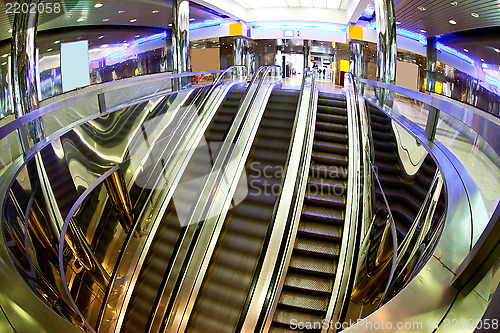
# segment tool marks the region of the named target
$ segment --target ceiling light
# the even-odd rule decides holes
[[[128,41],[124,40],[121,42],[125,43]]]
[[[426,30],[422,29],[420,29],[420,32],[425,33],[426,33]]]
[[[189,18],[189,21],[194,21],[196,19],[194,18]]]
[[[172,26],[172,24],[171,22],[168,26],[170,26],[168,27]]]
[[[138,19],[134,18],[129,20],[131,21],[129,22],[133,23],[137,21],[137,20]]]
[[[495,52],[500,53],[500,49],[494,48],[493,48]]]
[[[159,10],[154,10],[153,9],[152,14],[155,14],[159,12]]]
[[[2,65],[6,65],[7,63],[8,62],[3,62]]]
[[[9,33],[12,33],[13,31],[12,27],[11,29],[8,30]]]
[[[395,22],[396,25],[400,25],[402,23],[398,21]]]
[[[138,34],[134,36],[137,38],[141,36]]]
[[[463,50],[468,53],[470,51],[468,49],[464,48]]]
[[[56,40],[55,42],[54,40],[54,44],[59,44],[60,42],[60,40]]]
[[[101,39],[105,36],[102,35],[97,38]]]
[[[84,18],[79,18],[78,17],[77,22],[82,22],[86,19]]]
[[[454,1],[450,3],[452,6],[457,6],[458,3],[455,1]]]
[[[426,9],[426,8],[422,6],[418,6],[420,7],[416,7],[421,11],[425,11]]]
[[[50,48],[46,50],[48,51],[46,52],[51,52],[52,50],[52,48]]]
[[[476,18],[480,17],[478,16],[480,15],[474,12],[472,12],[471,15],[472,17]]]
[[[94,8],[99,8],[103,6],[103,4],[101,3],[96,3],[94,6]]]
[[[118,10],[119,15],[120,14],[122,14],[126,11],[122,10]]]
[[[454,20],[449,20],[449,23],[453,25],[456,25],[458,23]]]
[[[6,54],[3,54],[2,56],[3,58],[8,57],[8,56],[7,52]]]
[[[104,20],[103,18],[103,22],[105,22],[109,21],[109,18],[105,18]]]
[[[102,46],[101,44],[101,48],[105,48],[109,46],[107,44],[103,44]]]
[[[482,61],[484,62],[485,61],[482,57],[481,60]]]

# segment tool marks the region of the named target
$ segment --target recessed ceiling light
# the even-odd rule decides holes
[[[97,38],[101,39],[105,36],[102,35]]]
[[[493,48],[495,52],[500,53],[500,49],[494,48]]]
[[[9,33],[12,33],[13,31],[12,27],[11,29],[8,30]]]
[[[125,43],[128,41],[124,40],[121,42]]]
[[[137,38],[141,36],[138,34],[134,36]]]
[[[426,30],[422,29],[420,29],[420,32],[425,33],[426,33]]]
[[[78,17],[77,22],[82,22],[86,19],[84,18],[79,18]]]
[[[137,21],[137,20],[138,19],[134,18],[129,20],[131,21],[129,22],[133,23]]]
[[[196,19],[192,18],[189,18],[189,21],[194,21]]]
[[[452,6],[457,6],[458,3],[455,1],[454,1],[450,3]]]
[[[470,51],[468,49],[464,48],[463,50],[468,53]]]
[[[482,57],[481,60],[482,61],[484,62],[485,61]]]
[[[152,13],[153,14],[159,13],[159,10],[153,10]]]
[[[101,44],[101,48],[105,48],[109,46],[107,44],[103,44],[102,46]]]
[[[480,17],[478,16],[480,15],[474,12],[472,12],[471,15],[472,17],[476,18]]]
[[[7,63],[8,62],[3,62],[2,65],[6,65]]]
[[[171,23],[167,26],[172,26],[172,23]]]
[[[396,25],[400,25],[402,23],[398,21],[395,22]]]
[[[55,42],[54,40],[54,44],[59,44],[60,42],[60,40],[56,40]]]
[[[101,3],[96,3],[95,5],[94,3],[94,8],[99,8],[103,6],[103,4]]]
[[[449,23],[453,25],[456,25],[458,23],[454,20],[449,20]]]
[[[46,52],[51,52],[52,50],[52,48],[50,48],[46,50],[48,51]]]
[[[422,6],[418,6],[420,7],[416,7],[421,11],[425,11],[426,9],[426,8]]]
[[[103,22],[105,22],[109,21],[109,18],[105,18],[104,20],[103,18]]]
[[[8,56],[7,52],[6,54],[3,54],[2,56],[3,58],[8,57]]]
[[[122,14],[126,11],[122,10],[118,10],[119,15],[120,14]]]

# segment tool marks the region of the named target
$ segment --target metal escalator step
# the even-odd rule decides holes
[[[248,277],[248,272],[244,272],[239,270],[236,270],[231,267],[227,266],[219,265],[212,270],[211,274],[211,278],[221,284],[231,289],[236,288],[240,288],[244,287],[247,281]]]
[[[372,129],[372,135],[374,143],[379,142],[394,142],[395,138],[393,134],[389,132],[382,132]]]
[[[385,115],[383,116],[375,114],[371,114],[370,117],[370,119],[371,123],[375,123],[383,125],[386,125],[392,121]]]
[[[347,106],[345,105],[340,105],[346,103],[339,103],[336,105],[329,105],[322,103],[318,103],[317,110],[318,113],[331,114],[343,116],[347,116]]]
[[[300,234],[312,236],[319,238],[323,238],[335,240],[341,240],[342,232],[340,226],[332,224],[317,222],[301,220],[299,225],[298,232]]]
[[[273,320],[273,324],[278,324],[279,326],[274,325],[271,327],[270,332],[299,332],[295,329],[292,329],[299,323],[321,323],[323,316],[321,312],[317,313],[305,312],[298,309],[293,308],[286,306],[279,306],[276,311],[275,316]]]
[[[335,154],[323,152],[313,151],[312,156],[312,160],[317,163],[328,164],[332,165],[347,166],[347,156],[338,154]]]
[[[265,127],[259,129],[259,137],[266,138],[276,138],[281,140],[282,139],[288,137],[290,137],[291,133],[290,129],[280,128],[275,128]]]
[[[266,149],[258,149],[254,150],[251,156],[252,160],[261,162],[262,161],[271,161],[277,163],[283,163],[284,158],[286,158],[286,151],[268,148]]]
[[[233,323],[219,320],[217,319],[218,317],[209,312],[207,313],[197,313],[195,319],[190,325],[189,330],[191,332],[204,332],[202,333],[211,332],[232,333],[234,329]],[[227,316],[227,311],[222,311],[223,317]]]
[[[393,142],[379,141],[373,140],[373,142],[375,150],[376,151],[392,152],[397,151],[397,147],[395,143]]]
[[[255,237],[264,237],[267,229],[267,223],[257,223],[251,218],[246,217],[237,215],[232,215],[232,221],[229,227],[230,230],[237,233],[254,236]]]
[[[320,275],[316,275],[306,274],[298,272],[289,272],[286,277],[285,284],[289,289],[294,289],[323,294],[328,294],[332,291],[333,285],[333,281],[331,277]]]
[[[314,140],[313,146],[313,150],[340,154],[345,155],[347,155],[347,145],[343,144],[344,143],[328,142],[318,140]]]
[[[286,152],[289,146],[290,142],[290,140],[285,138],[281,140],[273,139],[275,140],[267,140],[260,138],[258,142],[256,143],[255,147],[257,147],[261,149],[265,149],[268,148],[274,150],[278,150],[284,152]]]
[[[249,218],[254,219],[254,221],[264,221],[268,223],[270,216],[272,212],[272,207],[269,207],[269,205],[258,204],[254,202],[248,201],[244,201],[244,202],[236,206],[233,211],[233,214]]]
[[[384,125],[385,124],[371,123],[371,127],[373,131],[378,131],[384,133],[388,133],[392,128],[390,124]]]
[[[339,124],[326,122],[317,121],[315,129],[320,131],[324,131],[338,133],[347,133],[347,126],[343,124]]]
[[[346,189],[346,183],[344,173],[336,170],[331,172],[325,177],[319,177],[316,175],[310,175],[308,183],[308,188],[312,193],[317,192],[340,195],[345,193]]]
[[[268,104],[268,110],[266,113],[266,117],[269,119],[283,120],[287,120],[289,121],[294,119],[295,115],[295,110],[293,110],[294,112],[289,111],[291,110],[286,110],[274,109],[272,106],[271,108]]]
[[[306,254],[297,253],[293,253],[292,256],[289,267],[294,270],[311,274],[322,274],[332,276],[335,274],[337,266],[337,261],[330,258],[313,257]]]
[[[400,168],[397,164],[389,162],[381,161],[376,160],[374,164],[375,167],[379,173],[383,173],[397,175],[401,172]]]
[[[338,224],[342,224],[344,221],[343,211],[338,209],[332,208],[322,207],[320,206],[310,205],[306,203],[303,207],[302,218],[305,220],[313,221],[334,223]]]
[[[250,237],[245,235],[230,233],[225,236],[223,242],[224,252],[231,252],[231,250],[235,250],[234,254],[240,256],[242,261],[244,257],[240,253],[248,254],[259,253],[262,245],[262,239],[254,237]],[[222,255],[223,249],[218,255]],[[235,252],[237,251],[242,253]]]
[[[347,116],[328,114],[322,113],[318,113],[316,119],[317,121],[329,123],[338,124],[343,124],[347,125],[348,121]]]
[[[397,153],[395,152],[385,152],[375,151],[375,160],[380,161],[388,162],[397,163],[399,159]]]
[[[347,179],[347,168],[340,166],[325,165],[320,163],[311,163],[310,168],[309,175],[313,178],[317,177],[321,178],[340,179]]]
[[[317,295],[317,294],[301,292],[296,290],[290,290],[284,289],[282,292],[279,303],[280,304],[286,305],[291,307],[300,308],[306,311],[321,312],[325,311],[328,304],[328,298],[322,295]]]
[[[347,144],[348,140],[347,135],[343,133],[336,133],[325,131],[320,130],[316,130],[314,135],[314,139],[316,140],[323,141],[334,142],[338,143]]]
[[[296,240],[294,251],[298,251],[302,253],[306,253],[309,255],[337,258],[339,254],[340,248],[339,242],[335,241],[323,239],[318,239],[305,236],[299,235]]]
[[[250,282],[250,279],[248,279],[247,283],[244,287],[237,289],[233,288],[229,288],[222,284],[210,283],[204,291],[204,299],[209,299],[216,303],[220,304],[226,307],[230,306],[234,303],[238,303],[242,301],[246,298],[247,294],[247,286]],[[219,318],[224,318],[223,316]]]
[[[305,200],[308,204],[329,207],[339,208],[341,209],[345,208],[345,198],[344,193],[340,194],[333,193],[329,193],[326,191],[318,191],[315,189],[307,188],[305,196]]]

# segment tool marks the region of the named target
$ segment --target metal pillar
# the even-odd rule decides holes
[[[21,11],[14,15],[14,20],[12,37],[11,58],[13,102],[16,115],[18,118],[37,109],[39,105],[38,94],[36,79],[37,67],[35,42],[36,38],[38,18],[38,11]],[[42,139],[44,135],[41,120],[37,118],[21,128],[21,136],[24,152],[28,151],[31,147]],[[20,8],[37,8],[39,0],[20,0]]]
[[[429,37],[427,40],[427,61],[426,84],[426,91],[433,93],[437,92],[436,91],[437,67],[437,52],[436,45],[437,41],[436,37]],[[434,141],[435,136],[439,118],[440,110],[432,106],[428,105],[426,108],[428,109],[428,115],[425,132],[425,135],[430,142]]]
[[[172,35],[173,63],[174,73],[184,73],[190,71],[190,60],[189,37],[189,0],[172,0]],[[174,89],[180,89],[189,83],[189,78],[183,78],[180,80],[174,80]]]
[[[391,84],[395,84],[397,55],[396,36],[396,29],[393,0],[375,0],[376,25],[377,31],[377,47],[378,55],[377,80],[383,82]],[[382,105],[386,101],[392,101],[392,92],[381,89],[379,99]]]
[[[356,77],[362,78],[364,74],[364,62],[363,58],[364,42],[357,40],[350,40],[350,72]]]
[[[310,55],[310,41],[308,40],[304,40],[304,70],[309,67]]]
[[[244,41],[241,39],[243,38],[235,37],[233,39],[233,53],[234,65],[244,65]]]

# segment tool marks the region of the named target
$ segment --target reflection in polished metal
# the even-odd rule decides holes
[[[309,67],[310,55],[310,41],[308,40],[304,40],[304,70]]]
[[[397,51],[396,40],[396,28],[394,10],[394,4],[393,0],[375,0],[377,39],[378,64],[377,69],[377,80],[380,81],[391,84],[395,82],[396,74]],[[384,96],[392,94],[391,92],[381,89],[381,102],[383,103]]]
[[[363,64],[364,66],[363,57],[363,42],[358,40],[351,40],[349,44],[350,44],[350,72],[356,77],[363,77],[364,73],[364,71]]]
[[[173,59],[174,73],[182,73],[190,71],[189,35],[189,0],[172,0],[172,47]],[[185,79],[180,79],[179,81],[173,80],[178,83],[179,83],[181,87],[189,81]]]
[[[435,87],[437,71],[437,48],[436,50],[437,38],[435,37],[428,37],[427,40],[427,45],[426,49],[427,53],[427,62],[426,81],[426,85],[425,89],[429,92],[435,92]]]
[[[118,169],[105,179],[105,185],[108,192],[113,205],[113,207],[119,219],[120,223],[124,229],[127,234],[131,232],[134,224],[134,219],[130,197],[122,175]],[[133,231],[136,238],[141,236],[139,227]]]
[[[243,43],[244,45],[244,40],[241,38],[235,37],[234,40],[233,54],[234,56],[234,65],[244,65],[244,56],[243,51],[244,53],[244,48]]]
[[[18,118],[28,113],[37,109],[39,104],[36,80],[37,66],[35,51],[35,44],[38,20],[38,11],[31,11],[16,13],[14,17],[11,54],[12,82],[13,95],[15,111]],[[40,119],[35,119],[21,129],[23,139],[25,135],[24,131],[26,131],[27,141],[23,140],[23,147],[24,151],[28,150],[43,137],[43,127]],[[30,8],[37,8],[39,0],[23,0],[19,2],[23,9],[25,4]]]

